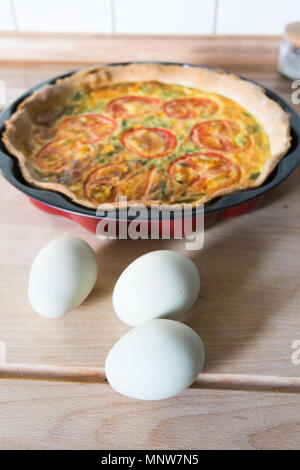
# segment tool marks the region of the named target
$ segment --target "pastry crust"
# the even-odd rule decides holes
[[[66,195],[75,202],[86,207],[95,208],[99,206],[89,201],[80,199],[63,184],[39,181],[35,176],[31,165],[22,149],[26,148],[32,137],[32,124],[38,115],[40,115],[51,106],[63,105],[64,101],[76,90],[83,86],[92,89],[123,82],[150,81],[181,85],[226,96],[245,108],[259,119],[269,137],[271,150],[271,155],[266,162],[263,170],[251,188],[261,185],[287,152],[290,146],[290,125],[289,114],[284,111],[277,102],[267,97],[263,89],[259,86],[228,73],[204,68],[188,67],[177,65],[164,65],[148,63],[149,64],[138,64],[98,67],[80,71],[69,77],[59,80],[53,85],[48,85],[40,89],[24,100],[14,114],[6,123],[6,128],[3,138],[3,142],[10,153],[17,157],[24,178],[35,187],[53,190]],[[235,188],[229,187],[221,189],[212,195],[206,195],[193,204],[204,203],[214,198],[251,187],[245,183]],[[142,204],[147,206],[163,203],[163,201],[130,201],[130,205]],[[111,205],[119,206],[118,201]]]

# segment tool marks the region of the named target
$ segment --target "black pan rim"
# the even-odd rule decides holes
[[[222,211],[228,210],[246,203],[265,194],[285,180],[294,170],[300,162],[300,118],[290,105],[285,102],[282,98],[275,93],[254,80],[246,78],[242,75],[234,73],[242,79],[255,84],[264,89],[266,95],[278,103],[290,116],[292,139],[292,145],[289,151],[279,163],[273,173],[273,178],[268,180],[257,188],[241,191],[217,198],[207,205],[204,210],[205,215],[213,214]],[[7,151],[1,139],[0,141],[0,172],[11,184],[31,198],[55,209],[70,213],[98,219],[102,217],[97,215],[96,209],[87,208],[72,201],[67,197],[57,192],[38,188],[31,186],[25,181],[20,173],[17,159]],[[36,85],[28,90],[15,100],[2,111],[0,115],[0,140],[5,127],[5,123],[12,115],[23,100],[39,89],[48,84],[53,84],[58,80],[72,75],[78,71],[74,70],[67,73],[51,78]],[[169,66],[176,65],[188,68],[188,67],[205,68],[213,70],[221,70],[225,73],[231,74],[232,72],[216,67],[199,64],[182,63],[178,62],[152,61],[133,61],[129,62],[122,62],[103,64],[98,66],[127,66],[133,64],[159,64]],[[110,218],[108,213],[106,219],[112,219],[119,218],[118,210]],[[193,215],[196,215],[196,209],[193,209]],[[150,214],[147,215],[149,220]]]

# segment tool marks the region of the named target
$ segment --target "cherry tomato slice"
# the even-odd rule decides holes
[[[35,157],[35,163],[40,169],[50,173],[58,173],[70,167],[73,161],[90,157],[93,157],[95,150],[90,144],[74,139],[60,139],[52,141],[41,148]]]
[[[144,171],[139,167],[130,169],[129,165],[125,162],[121,163],[109,164],[92,171],[85,181],[84,188],[85,195],[87,199],[97,204],[117,201],[120,195],[127,196],[128,200],[139,200],[143,198],[147,190],[150,175],[151,171]]]
[[[137,96],[125,96],[113,100],[108,103],[106,107],[106,111],[112,114],[114,118],[132,118],[145,115],[150,113],[155,110],[160,106],[160,101],[154,98]]]
[[[165,112],[169,117],[177,119],[187,119],[208,118],[212,117],[218,110],[219,108],[218,104],[213,101],[207,99],[197,98],[183,98],[173,100],[166,103],[163,108]]]
[[[242,133],[240,126],[236,123],[226,120],[214,120],[210,121],[206,121],[198,124],[191,130],[190,138],[194,144],[200,147],[227,152],[241,152],[246,150],[251,144],[250,138]]]
[[[170,154],[175,148],[177,144],[176,137],[168,130],[160,128],[135,128],[125,131],[122,135],[120,140],[124,147],[136,154],[140,155],[141,157],[151,159],[165,156]]]
[[[213,152],[208,152],[201,154],[191,154],[180,157],[171,163],[169,170],[170,175],[181,185],[186,185],[190,194],[210,193],[223,189],[236,183],[240,178],[241,173],[236,163],[221,155]]]
[[[80,138],[83,141],[92,143],[95,142],[102,141],[110,137],[117,128],[117,123],[112,119],[102,115],[98,114],[89,114],[83,115],[73,116],[65,119],[59,123],[58,129],[60,135],[65,135],[67,136]]]

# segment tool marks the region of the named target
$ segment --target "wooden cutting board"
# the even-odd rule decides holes
[[[119,321],[113,312],[111,298],[113,286],[121,272],[131,261],[148,251],[165,248],[184,251],[184,243],[180,241],[101,241],[74,222],[38,211],[24,195],[0,178],[0,339],[6,343],[8,362],[102,366],[109,348],[129,329]],[[256,449],[293,448],[300,446],[299,396],[233,392],[188,390],[178,397],[166,401],[150,403],[137,402],[118,395],[107,386],[74,384],[0,381],[0,448],[58,449],[62,448],[101,449],[193,449],[227,448]],[[300,365],[292,365],[292,342],[300,338],[300,274],[299,241],[300,233],[299,184],[300,168],[289,179],[267,196],[259,209],[241,217],[227,220],[208,229],[205,234],[205,245],[202,251],[188,253],[199,268],[202,282],[200,298],[184,320],[200,334],[205,344],[207,356],[205,371],[214,372],[300,376]],[[254,79],[271,88],[290,103],[292,90],[290,82],[276,74],[276,64],[280,39],[276,37],[145,37],[82,35],[57,35],[0,33],[0,79],[6,82],[8,102],[29,87],[45,79],[86,64],[133,60],[167,60],[200,63],[222,67]],[[27,300],[27,282],[30,265],[35,255],[45,243],[66,233],[81,237],[94,247],[99,261],[100,274],[94,291],[83,305],[62,319],[50,321],[40,317],[33,312]]]

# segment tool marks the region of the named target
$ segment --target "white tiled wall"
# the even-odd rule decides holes
[[[12,6],[10,0],[0,0],[0,30],[11,30],[15,29],[15,23],[14,25]]]
[[[178,34],[207,34],[212,33],[237,34],[281,34],[285,24],[294,21],[300,21],[300,0],[0,0],[0,30],[52,31],[113,33]]]
[[[94,32],[103,32],[107,33],[112,31],[112,12],[110,0],[13,0],[13,4],[17,20],[18,29],[26,31],[54,31],[83,32],[87,31]]]
[[[300,0],[219,0],[218,5],[218,11],[216,27],[218,33],[231,34],[272,34],[281,33],[287,23],[295,21],[300,21]]]
[[[115,0],[115,22],[116,32],[125,33],[154,33],[189,34],[212,33],[214,21],[215,0],[150,0],[146,1],[136,0]]]

